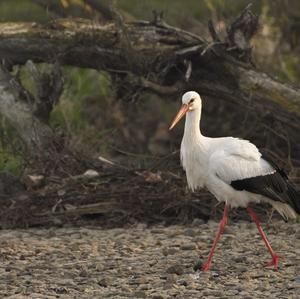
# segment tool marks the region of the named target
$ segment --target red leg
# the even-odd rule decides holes
[[[204,271],[206,271],[210,269],[212,261],[212,258],[218,242],[220,238],[228,221],[228,214],[229,206],[227,205],[225,205],[222,219],[219,226],[219,229],[215,238],[213,245],[211,249],[206,263],[202,266],[201,270]]]
[[[266,264],[266,266],[273,266],[277,269],[280,256],[277,255],[273,250],[262,228],[260,225],[258,218],[256,214],[253,210],[252,208],[248,207],[247,210],[251,217],[251,218],[255,223],[262,238],[272,258],[272,261]]]

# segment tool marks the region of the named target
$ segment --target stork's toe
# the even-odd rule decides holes
[[[273,265],[275,269],[278,269],[279,259],[282,257],[276,254],[272,257],[272,258],[272,260],[264,265],[266,267],[273,267]]]
[[[202,265],[201,270],[202,271],[206,271],[210,270],[211,264],[212,263],[206,263]]]

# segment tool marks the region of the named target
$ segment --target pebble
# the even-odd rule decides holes
[[[168,274],[166,277],[166,282],[170,284],[174,284],[176,280],[176,275],[174,274]]]
[[[162,250],[164,256],[173,255],[177,253],[178,251],[179,250],[173,247],[170,248],[163,248],[163,252]]]
[[[193,243],[190,243],[186,244],[182,244],[180,247],[181,250],[195,250],[196,248],[195,244]]]
[[[224,229],[224,230],[223,234],[226,235],[230,234],[231,235],[235,235],[235,231],[232,227],[228,226],[227,225]]]
[[[147,290],[151,288],[151,286],[147,284],[142,284],[142,286],[141,284],[139,288],[142,290]]]
[[[146,298],[147,295],[146,294],[144,291],[137,291],[133,293],[132,296],[134,298]]]
[[[199,218],[195,218],[192,223],[193,228],[194,227],[198,227],[204,224],[204,220]]]
[[[152,267],[158,263],[158,260],[156,259],[154,259],[148,262],[148,263],[150,267]]]
[[[189,228],[185,230],[183,234],[186,236],[194,237],[194,236],[198,235],[198,231],[197,233],[194,229],[191,228]]]
[[[189,285],[188,284],[188,282],[186,280],[182,279],[178,280],[177,279],[177,284],[185,286]]]
[[[178,264],[174,264],[176,265],[173,265],[167,268],[166,272],[169,273],[173,274],[182,275],[184,272],[184,270],[182,266]]]
[[[244,256],[237,256],[233,257],[233,260],[237,263],[244,263],[246,261],[246,257]]]
[[[207,223],[209,227],[214,229],[218,227],[219,225],[219,223],[213,220],[209,220]]]
[[[176,225],[165,227],[161,225],[149,227],[136,224],[129,227],[116,229],[68,227],[45,230],[39,229],[0,231],[0,254],[1,258],[0,277],[0,298],[42,298],[44,293],[49,298],[76,298],[82,294],[88,298],[145,298],[149,299],[190,298],[241,298],[245,299],[264,298],[281,298],[282,294],[291,299],[298,298],[296,294],[300,292],[299,260],[300,252],[297,245],[300,231],[297,225],[274,222],[270,241],[274,249],[285,258],[280,261],[280,271],[263,268],[263,263],[269,260],[269,256],[257,232],[256,227],[245,222],[240,225],[231,222],[215,253],[211,270],[206,272],[199,271],[194,272],[192,268],[197,260],[205,261],[214,238],[218,222],[212,221],[205,225],[202,221],[196,221],[189,227]]]

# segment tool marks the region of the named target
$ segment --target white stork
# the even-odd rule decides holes
[[[240,207],[245,207],[255,223],[266,246],[271,255],[272,259],[267,265],[277,268],[279,257],[273,250],[267,238],[260,225],[257,217],[254,211],[248,205],[251,203],[265,202],[272,205],[285,219],[297,217],[297,213],[300,214],[300,199],[299,195],[291,186],[285,173],[272,162],[263,157],[255,145],[246,140],[231,137],[213,138],[202,136],[199,125],[201,116],[202,101],[198,93],[194,91],[189,91],[184,94],[182,98],[182,106],[173,121],[169,129],[171,130],[179,121],[186,114],[184,133],[182,141],[180,154],[182,166],[186,172],[187,181],[189,188],[193,191],[199,188],[205,187],[220,201],[225,202],[225,206],[222,220],[211,250],[206,263],[202,267],[203,271],[209,270],[214,252],[221,235],[228,220],[228,214],[229,208]]]

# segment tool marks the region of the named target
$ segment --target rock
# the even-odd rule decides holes
[[[215,298],[220,298],[223,294],[224,293],[218,290],[213,290],[210,292],[210,296],[211,295]]]
[[[168,248],[164,247],[162,250],[162,254],[165,256],[169,255],[168,254]]]
[[[152,230],[151,228],[151,233],[156,234],[164,234],[164,230],[161,228],[153,228]]]
[[[290,226],[286,228],[286,233],[289,234],[295,234],[297,232],[296,227]]]
[[[211,269],[211,273],[212,277],[218,277],[221,275],[217,272],[212,270],[216,269],[213,267]]]
[[[99,285],[103,287],[107,287],[108,285],[108,283],[107,278],[103,278],[99,280],[98,283]]]
[[[235,242],[230,240],[232,240],[236,238],[236,235],[232,234],[228,234],[230,233],[224,235],[225,239],[226,237],[226,242],[230,241],[231,242]],[[235,245],[233,244],[229,243],[231,244],[229,245]]]
[[[132,297],[135,298],[146,298],[146,293],[143,291],[137,291],[133,293]]]
[[[249,299],[249,293],[245,291],[241,291],[239,294],[239,296],[241,296],[243,298],[248,298]]]
[[[242,255],[238,256],[234,256],[233,259],[236,263],[244,263],[246,261],[246,257],[244,256],[240,256]]]
[[[82,270],[79,274],[79,276],[83,277],[87,277],[88,275],[88,273],[86,269],[82,269]]]
[[[138,284],[146,284],[148,281],[147,277],[144,276],[137,279]]]
[[[173,255],[177,253],[178,251],[179,250],[173,247],[169,248],[164,247],[166,248],[163,248],[163,252],[162,250],[164,256]]]
[[[183,234],[186,236],[190,236],[193,237],[199,234],[194,230],[195,229],[189,228],[185,230]]]
[[[192,223],[193,228],[194,227],[198,227],[202,225],[203,223],[204,225],[204,220],[199,218],[195,218]]]
[[[188,284],[188,282],[186,280],[182,279],[178,280],[177,279],[177,284],[180,285],[187,286]]]
[[[189,244],[184,244],[180,246],[180,249],[183,250],[195,250],[196,248],[195,244],[193,243],[187,243]]]
[[[150,267],[152,267],[158,263],[158,260],[156,259],[152,259],[154,260],[150,260],[148,263]]]
[[[249,230],[254,230],[256,227],[255,223],[251,222],[249,222],[248,224],[247,222],[247,226],[246,229]],[[255,233],[256,235],[256,232]]]
[[[58,286],[60,287],[56,287],[52,289],[54,290],[56,294],[67,294],[68,292],[67,288],[66,288],[62,286]]]
[[[166,280],[167,284],[174,284],[176,280],[176,275],[174,274],[169,274],[166,276]]]
[[[230,296],[234,296],[240,293],[239,292],[238,290],[228,290],[226,293],[226,295]]]
[[[167,268],[166,272],[172,274],[182,275],[184,272],[184,270],[182,266],[178,264],[174,264],[176,265],[173,265],[168,268]]]
[[[97,171],[90,169],[86,171],[83,173],[84,178],[85,177],[90,178],[95,178],[99,176],[99,173]]]
[[[223,234],[225,235],[229,234],[230,235],[235,235],[235,231],[232,227],[227,225],[228,226],[225,226]]]
[[[125,285],[124,287],[124,285],[120,287],[121,290],[126,293],[132,293],[132,289],[129,287]],[[128,298],[127,295],[126,298]]]
[[[240,265],[237,269],[238,272],[243,273],[248,271],[248,267],[243,265]]]
[[[215,228],[219,226],[219,223],[213,220],[209,220],[207,223],[210,228]]]

